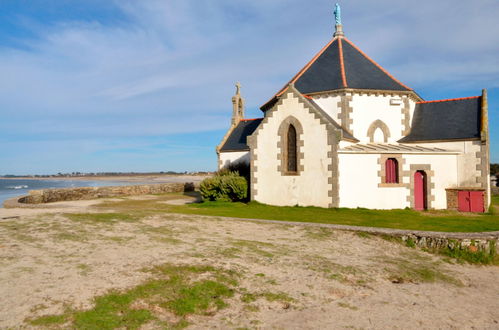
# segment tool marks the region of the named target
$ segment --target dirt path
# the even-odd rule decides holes
[[[240,273],[237,293],[227,301],[228,306],[210,316],[195,316],[188,318],[192,328],[377,328],[467,328],[490,329],[499,328],[499,267],[485,267],[451,264],[438,257],[377,238],[328,229],[237,221],[227,221],[214,217],[161,214],[135,219],[119,218],[105,222],[96,216],[66,216],[62,213],[97,212],[92,201],[60,203],[52,209],[0,209],[0,328],[28,326],[27,320],[43,315],[61,313],[67,308],[92,308],[94,297],[110,290],[134,287],[152,276],[145,268],[166,263],[185,265],[210,265]],[[283,299],[243,299],[242,291],[266,293]]]

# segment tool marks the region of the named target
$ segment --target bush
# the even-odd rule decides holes
[[[238,172],[234,172],[226,170],[222,170],[213,177],[203,180],[200,185],[200,191],[203,199],[213,201],[241,201],[246,199],[248,186],[247,181],[244,177],[240,176]]]

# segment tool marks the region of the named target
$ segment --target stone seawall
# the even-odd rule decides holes
[[[102,198],[137,195],[157,194],[194,191],[194,183],[166,183],[164,184],[154,184],[142,185],[120,186],[96,187],[63,188],[59,189],[51,189],[35,190],[29,191],[29,195],[19,198],[17,202],[25,204],[39,204],[63,201],[88,200]]]

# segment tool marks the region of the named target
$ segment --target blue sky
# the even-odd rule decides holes
[[[231,100],[236,80],[242,82],[248,117],[262,116],[258,108],[298,71],[332,37],[334,1],[321,0],[139,0],[0,0],[0,174],[26,174],[83,171],[181,171],[214,170],[216,166],[215,148],[230,124]],[[488,88],[492,162],[499,163],[499,40],[499,2],[495,0],[477,0],[470,2],[447,0],[432,1],[350,0],[341,2],[344,28],[346,36],[396,77],[428,100],[479,95],[482,88]]]

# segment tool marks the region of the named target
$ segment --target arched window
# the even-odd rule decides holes
[[[288,131],[287,134],[287,171],[290,172],[297,172],[298,168],[297,163],[297,136],[295,127],[293,125],[289,125]]]
[[[385,183],[399,183],[398,170],[398,161],[394,158],[388,158],[385,163]]]

